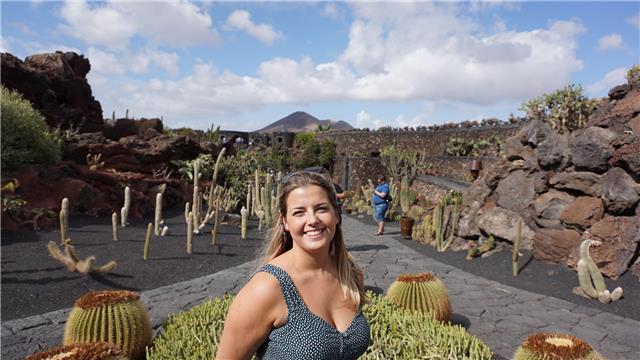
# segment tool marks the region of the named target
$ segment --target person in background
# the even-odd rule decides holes
[[[373,192],[374,216],[375,219],[378,223],[378,231],[373,235],[384,235],[385,218],[389,205],[387,199],[389,191],[389,186],[386,182],[384,175],[377,175],[377,185]]]
[[[363,273],[347,251],[341,228],[341,219],[338,209],[336,194],[330,181],[321,174],[303,171],[283,177],[282,189],[277,201],[279,217],[259,263],[259,269],[237,295],[229,308],[217,353],[216,359],[250,359],[254,353],[261,359],[295,360],[300,359],[356,359],[365,352],[370,342],[370,328],[361,308],[365,300]]]

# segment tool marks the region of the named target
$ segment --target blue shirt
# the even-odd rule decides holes
[[[376,187],[375,191],[385,193],[385,198],[384,198],[382,198],[375,193],[374,192],[373,199],[374,204],[380,204],[386,202],[386,200],[385,199],[387,196],[389,192],[389,186],[386,182],[381,184],[380,184]]]

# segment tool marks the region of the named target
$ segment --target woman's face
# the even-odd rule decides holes
[[[332,206],[330,201],[328,195],[322,187],[315,185],[310,185],[302,187],[296,188],[288,194],[286,201],[286,207],[287,211],[284,218],[284,224],[285,230],[289,232],[294,242],[293,247],[299,247],[308,252],[328,251],[331,242],[335,233],[338,220],[336,211]]]

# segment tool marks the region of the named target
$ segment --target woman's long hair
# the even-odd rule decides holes
[[[290,192],[297,188],[312,185],[319,186],[325,190],[335,214],[338,218],[335,233],[329,248],[330,255],[337,269],[338,279],[340,283],[345,297],[351,302],[357,306],[364,303],[365,299],[362,275],[362,271],[356,264],[352,256],[347,252],[341,228],[341,216],[334,188],[330,180],[322,175],[305,171],[298,171],[283,177],[281,191],[277,198],[279,217],[278,221],[271,230],[270,239],[263,251],[258,267],[262,266],[278,256],[293,248],[293,240],[290,234],[285,230],[282,220],[287,212],[286,201]]]

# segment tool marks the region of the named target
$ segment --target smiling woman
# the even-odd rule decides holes
[[[265,248],[259,269],[244,288],[239,292],[228,312],[217,355],[218,359],[249,359],[254,353],[264,359],[356,359],[366,351],[370,338],[369,324],[360,310],[365,298],[362,272],[346,249],[341,229],[341,219],[333,185],[321,175],[308,172],[296,172],[284,178],[282,190],[278,198],[279,220],[272,230],[271,239]]]

